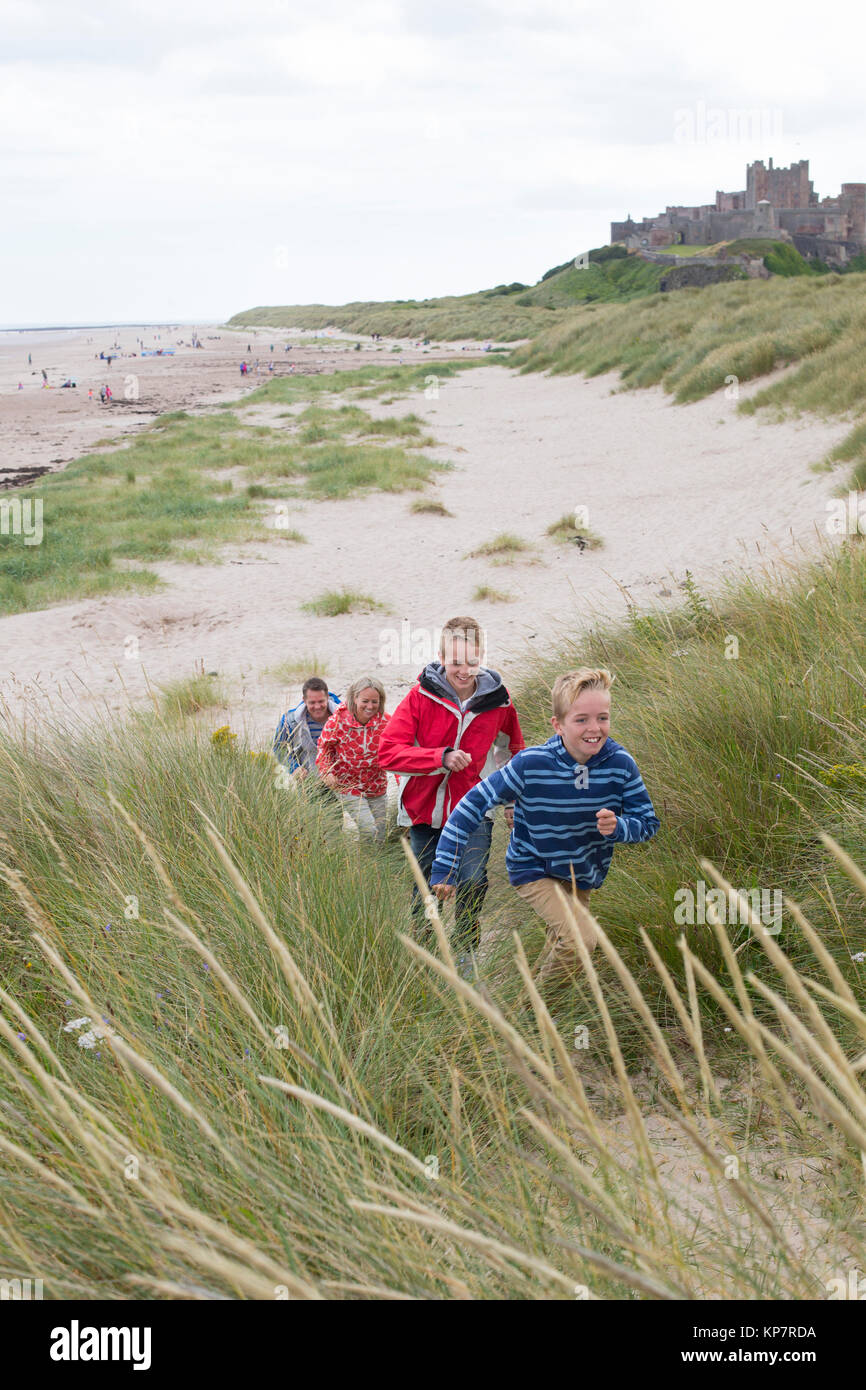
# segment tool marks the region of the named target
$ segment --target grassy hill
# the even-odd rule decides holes
[[[629,302],[655,294],[666,271],[664,265],[644,261],[621,246],[607,246],[589,251],[590,265],[578,271],[572,259],[546,272],[534,287],[513,283],[470,294],[415,301],[355,302],[345,305],[260,306],[234,315],[227,326],[234,328],[259,327],[316,329],[331,326],[348,332],[448,342],[468,338],[514,342],[544,333],[564,312],[587,303]],[[823,262],[805,260],[792,244],[776,240],[751,238],[705,247],[679,247],[659,248],[672,256],[716,254],[724,247],[729,255],[761,256],[774,277],[823,276],[831,273]],[[844,274],[866,272],[866,255],[853,259]]]
[[[573,260],[546,273],[536,286],[504,285],[472,294],[417,301],[361,302],[340,306],[311,305],[258,307],[233,316],[228,326],[235,328],[258,326],[313,329],[333,326],[344,331],[398,337],[428,337],[435,341],[488,338],[506,343],[532,337],[550,325],[549,312],[593,301],[627,300],[656,291],[664,269],[627,255],[621,248],[599,248],[589,253],[592,262],[586,269],[574,270]],[[622,255],[605,255],[615,249]]]
[[[549,312],[538,306],[521,306],[516,301],[522,290],[504,294],[494,289],[461,296],[452,296],[421,301],[357,302],[341,306],[312,305],[292,306],[261,306],[233,316],[228,323],[229,328],[262,327],[318,329],[331,326],[349,332],[404,338],[429,338],[434,341],[454,341],[462,339],[490,339],[502,342],[511,342],[532,337],[549,323]]]
[[[849,437],[835,450],[831,460],[851,460],[861,487],[866,478],[866,274],[776,277],[768,281],[742,281],[645,297],[627,305],[590,305],[571,314],[510,355],[509,362],[525,371],[581,372],[591,376],[618,370],[624,389],[661,385],[679,402],[693,401],[724,389],[732,377],[741,382],[756,380],[786,365],[794,369],[741,403],[738,408],[750,413],[763,408],[839,415],[856,421]]]

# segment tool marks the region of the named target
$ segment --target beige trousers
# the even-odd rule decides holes
[[[515,886],[515,890],[547,925],[547,944],[534,973],[539,983],[548,983],[573,977],[580,971],[582,964],[578,947],[574,940],[570,913],[566,905],[576,902],[589,910],[590,890],[575,889],[570,882],[551,878],[542,878],[532,882]],[[581,937],[590,953],[595,947],[598,939],[592,924],[577,905],[573,910]],[[565,905],[561,900],[558,889],[564,891]]]

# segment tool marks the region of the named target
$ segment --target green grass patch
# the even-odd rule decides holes
[[[410,504],[410,511],[414,514],[433,515],[443,517],[453,517],[454,514],[447,509],[442,502],[432,499],[417,499]]]
[[[547,528],[546,534],[559,543],[570,543],[579,545],[581,549],[599,549],[603,544],[602,538],[587,525],[576,523],[574,513],[565,513]]]
[[[470,552],[466,558],[507,557],[530,551],[531,547],[523,538],[513,533],[504,532],[497,535]]]
[[[317,598],[303,604],[303,610],[316,616],[333,617],[355,612],[367,612],[383,608],[383,605],[369,595],[356,591],[343,589],[327,591]]]
[[[474,601],[483,601],[497,603],[506,603],[514,601],[514,596],[510,594],[496,589],[488,585],[480,585],[475,588],[472,597]]]
[[[344,498],[373,491],[420,491],[436,474],[452,466],[414,452],[434,443],[416,414],[375,420],[356,404],[327,409],[321,395],[350,387],[378,390],[384,378],[362,371],[321,378],[285,378],[261,388],[268,399],[287,382],[285,400],[312,401],[288,429],[246,424],[234,410],[223,409],[198,416],[172,411],[132,438],[126,448],[89,454],[5,499],[6,509],[41,500],[43,512],[42,544],[26,545],[10,524],[0,528],[0,614],[42,608],[62,601],[158,587],[161,581],[148,564],[159,561],[217,562],[226,542],[305,540],[299,531],[266,526],[270,503],[279,498]],[[422,389],[427,375],[446,377],[455,374],[448,364],[439,363],[420,375],[408,368],[407,382]],[[392,385],[396,373],[385,374]]]
[[[176,719],[195,715],[209,708],[226,704],[225,688],[219,677],[206,673],[200,672],[191,677],[171,682],[159,687],[161,694],[161,707],[166,717]]]

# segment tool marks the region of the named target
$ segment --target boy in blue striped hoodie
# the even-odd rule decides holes
[[[629,753],[609,736],[611,675],[608,670],[583,668],[557,677],[552,694],[554,736],[544,744],[519,751],[508,764],[467,792],[452,812],[440,836],[429,882],[439,898],[448,898],[454,892],[453,875],[469,835],[487,811],[499,803],[513,803],[513,825],[505,863],[512,886],[547,924],[548,943],[536,976],[540,984],[560,983],[580,969],[580,955],[572,933],[570,905],[589,906],[590,891],[604,884],[616,843],[632,843],[652,838],[660,825],[635,761]],[[578,906],[573,913],[587,948],[592,951],[598,940],[589,918]]]

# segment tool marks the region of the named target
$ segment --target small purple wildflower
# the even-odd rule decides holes
[[[27,1040],[26,1036],[23,1032],[19,1032],[18,1031],[17,1036],[20,1040],[25,1041]]]

